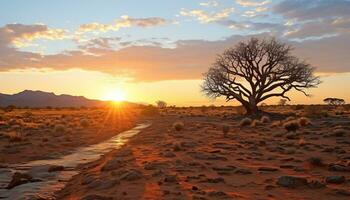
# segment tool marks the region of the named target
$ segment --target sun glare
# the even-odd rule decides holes
[[[106,95],[105,99],[108,100],[118,102],[125,101],[126,99],[126,95],[124,91],[120,89],[115,89],[117,90],[112,91],[108,94]]]

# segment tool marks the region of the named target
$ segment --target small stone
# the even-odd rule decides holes
[[[250,170],[246,169],[238,169],[233,173],[238,174],[247,175],[248,174],[252,174],[252,172]]]
[[[262,171],[271,172],[278,171],[278,169],[277,168],[269,167],[260,167],[259,166],[258,171]]]
[[[340,184],[345,182],[345,177],[343,176],[328,176],[325,178],[325,182],[327,183]]]
[[[102,196],[94,194],[86,196],[85,197],[81,199],[83,200],[113,200],[113,198],[111,197]]]
[[[142,177],[142,173],[136,170],[129,170],[131,171],[125,174],[120,178],[123,180],[132,181],[141,179]]]
[[[307,184],[307,180],[306,178],[290,176],[280,176],[277,181],[277,185],[284,186],[282,187],[294,188],[302,186],[306,186]]]
[[[64,170],[64,166],[57,165],[53,165],[48,168],[48,172],[50,172],[63,171]]]
[[[177,176],[175,175],[166,175],[164,179],[164,182],[168,182],[172,183],[177,181]]]

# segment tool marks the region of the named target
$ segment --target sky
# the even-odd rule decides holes
[[[164,100],[170,105],[186,106],[193,105],[235,105],[235,102],[227,103],[222,99],[212,100],[204,96],[200,90],[203,75],[215,60],[216,56],[241,41],[253,37],[264,38],[273,37],[294,47],[293,54],[305,60],[316,68],[316,74],[321,76],[322,83],[318,88],[310,90],[312,97],[305,97],[302,93],[290,92],[291,104],[320,104],[325,97],[338,97],[350,102],[350,90],[345,87],[350,84],[350,0],[344,0],[171,0],[88,0],[62,0],[58,1],[36,0],[29,1],[21,0],[2,0],[0,8],[0,93],[13,94],[26,89],[47,91],[62,94],[81,95],[89,98],[106,100],[120,97],[133,102],[153,103],[158,100]],[[275,104],[279,99],[270,99],[266,104]]]

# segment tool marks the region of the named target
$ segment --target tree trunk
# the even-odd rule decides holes
[[[246,110],[246,114],[249,115],[258,115],[260,111],[259,110],[256,104],[254,104],[248,103],[250,104],[246,104],[242,105],[244,106]]]

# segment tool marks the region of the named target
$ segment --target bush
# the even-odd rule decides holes
[[[9,132],[4,134],[4,136],[8,138],[10,142],[19,142],[23,141],[24,138],[23,138],[22,134],[18,133],[20,132],[12,131],[14,132]]]
[[[252,120],[251,119],[247,117],[248,118],[243,118],[240,122],[240,126],[242,127],[251,125],[252,124]]]
[[[255,127],[260,125],[263,123],[259,120],[253,120],[251,124],[252,127]]]
[[[80,125],[85,128],[88,127],[90,123],[89,122],[87,119],[84,119],[80,120]]]
[[[183,130],[184,126],[183,122],[175,122],[173,125],[173,127],[176,131],[180,131]]]
[[[225,137],[227,135],[230,130],[230,126],[228,125],[223,125],[222,127],[222,131]]]
[[[311,124],[310,120],[309,119],[305,117],[302,117],[298,119],[298,122],[300,126],[306,126]]]
[[[284,128],[288,131],[286,132],[295,132],[300,128],[299,123],[295,120],[291,120],[293,121],[288,121],[283,124]]]
[[[144,108],[141,112],[141,115],[146,116],[155,116],[159,114],[159,112],[158,108],[155,107],[151,105],[145,107]]]
[[[309,158],[309,163],[314,166],[323,166],[324,165],[323,160],[319,157],[313,157]]]
[[[264,123],[270,123],[271,121],[269,117],[268,116],[264,116],[261,118],[261,122]]]
[[[65,132],[66,128],[65,127],[63,124],[57,124],[55,127],[55,132]]]

